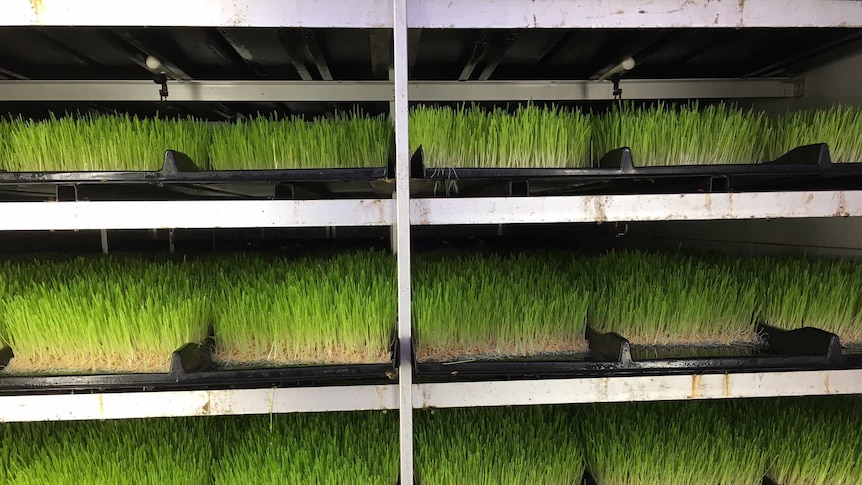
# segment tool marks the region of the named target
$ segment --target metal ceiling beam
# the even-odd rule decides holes
[[[133,61],[145,69],[149,70],[145,62],[146,56],[152,56],[158,59],[162,66],[162,70],[172,78],[182,80],[190,80],[194,77],[172,60],[176,55],[169,57],[161,50],[132,35],[131,33],[117,29],[111,29],[111,31],[117,38],[121,39],[130,46],[138,50],[144,59],[133,58]]]
[[[392,63],[392,31],[379,29],[369,31],[369,47],[371,62],[371,70],[372,78],[381,80],[389,78],[389,73]]]
[[[421,28],[417,28],[408,30],[408,71],[412,72],[415,66],[418,56],[419,48],[423,32]]]
[[[228,52],[228,56],[238,59],[254,75],[260,78],[265,78],[266,74],[261,66],[255,59],[250,49],[235,38],[228,29],[221,28],[217,29],[218,37],[225,44],[223,49]]]
[[[325,81],[332,81],[333,77],[331,73],[323,51],[313,31],[309,29],[305,29],[302,33],[304,42],[304,49],[306,54],[315,65],[320,75],[320,78]]]
[[[173,81],[169,83],[171,101],[229,102],[234,101],[259,102],[310,101],[345,102],[391,101],[393,97],[393,84],[387,81]],[[409,83],[411,101],[504,101],[537,100],[576,101],[613,99],[611,83],[596,81],[413,81]],[[753,98],[774,98],[795,97],[801,95],[801,80],[794,78],[770,78],[764,79],[630,80],[623,80],[626,99]],[[26,81],[0,81],[0,101],[158,101],[158,86],[150,81]]]
[[[790,9],[786,0],[690,0],[683,2],[679,0],[604,0],[600,2],[563,0],[477,0],[463,1],[441,0],[411,0],[408,10],[408,25],[412,27],[433,28],[511,29],[524,28],[682,28],[805,27],[862,27],[862,2],[842,0],[794,0]]]
[[[464,81],[469,80],[479,63],[483,61],[488,52],[488,47],[495,35],[489,30],[483,30],[476,39],[470,56],[466,62],[458,79],[460,81]]]
[[[315,80],[311,72],[306,64],[301,51],[304,43],[293,32],[286,30],[280,30],[277,35],[277,39],[284,50],[290,61],[300,77],[304,81],[310,81]]]
[[[786,0],[607,0],[601,2],[562,0],[477,0],[463,1],[441,0],[410,0],[407,7],[408,25],[413,28],[612,28],[697,27],[733,28],[752,27],[862,27],[862,2],[843,0],[794,0],[790,9]],[[324,3],[317,0],[149,0],[145,2],[123,2],[121,6],[106,7],[105,0],[3,0],[0,4],[0,25],[165,26],[350,28],[388,28],[392,26],[391,2],[386,0],[328,0]]]
[[[502,61],[517,37],[518,31],[511,31],[506,33],[500,33],[489,48],[485,60],[485,64],[477,79],[483,81],[488,80]]]

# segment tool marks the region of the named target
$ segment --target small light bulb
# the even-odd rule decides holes
[[[161,64],[160,60],[152,56],[147,56],[146,61],[146,66],[151,70],[155,71],[161,68]]]

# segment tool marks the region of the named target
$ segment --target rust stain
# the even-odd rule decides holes
[[[810,192],[806,199],[806,204],[810,204],[813,200],[814,198],[814,194]]]
[[[98,399],[99,414],[101,419],[104,419],[105,417],[104,405],[103,400],[103,394],[98,394]]]
[[[846,196],[843,191],[839,192],[838,201],[838,206],[836,211],[834,214],[835,217],[847,217],[850,215],[846,209]]]
[[[827,374],[824,381],[825,392],[827,393],[831,393],[830,387],[829,376],[828,374]]]
[[[607,218],[605,204],[607,197],[599,196],[593,196],[593,205],[595,213],[594,215],[594,219],[596,223],[600,224],[607,221]]]
[[[200,408],[198,409],[197,414],[202,416],[211,414],[211,403],[210,399],[207,399],[206,403]]]
[[[691,376],[692,377],[691,392],[690,399],[695,399],[698,397],[699,389],[701,385],[702,376],[696,374]]]
[[[724,388],[724,397],[729,397],[730,395],[730,375],[726,373],[723,378]]]
[[[705,206],[708,214],[712,214],[712,205],[711,194],[707,193],[705,195]]]

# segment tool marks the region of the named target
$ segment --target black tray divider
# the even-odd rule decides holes
[[[4,370],[14,356],[14,354],[11,348],[7,346],[2,346],[4,347],[0,347],[0,370]]]
[[[768,477],[766,476],[763,478],[762,485],[778,485],[778,484]]]
[[[590,355],[591,359],[597,361],[609,361],[618,363],[620,367],[629,367],[633,365],[629,341],[615,332],[600,333],[586,325],[585,333],[585,337],[588,342]]]
[[[839,337],[832,333],[813,327],[806,327],[790,330],[784,330],[764,324],[758,323],[756,327],[757,334],[762,335],[767,344],[767,353],[791,356],[819,356],[831,361],[840,361],[843,357]]]
[[[187,155],[181,152],[172,150],[168,150],[165,152],[163,166],[161,172],[162,175],[168,177],[176,176],[184,172],[198,172],[202,170]]]
[[[190,373],[209,371],[214,370],[215,366],[212,358],[215,348],[215,344],[213,328],[210,326],[207,333],[207,337],[200,343],[188,343],[173,353],[172,356],[170,375],[177,380],[183,380]]]
[[[616,169],[623,173],[632,174],[636,173],[630,148],[626,147],[622,147],[617,149],[612,150],[601,157],[598,163],[598,168],[607,169]]]
[[[424,148],[420,145],[412,155],[410,159],[410,178],[425,178],[426,170],[424,159]],[[394,170],[393,173],[394,176]]]
[[[800,146],[792,149],[783,155],[772,161],[764,162],[764,165],[800,165],[815,166],[823,170],[829,169],[832,165],[830,152],[827,144],[822,143]]]
[[[585,468],[583,477],[581,481],[581,485],[597,485],[596,481],[595,480],[588,469],[586,468]]]

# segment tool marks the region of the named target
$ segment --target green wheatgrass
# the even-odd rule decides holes
[[[768,141],[766,152],[769,159],[775,159],[797,147],[811,144],[828,143],[832,162],[838,163],[862,162],[862,109],[852,106],[835,106],[829,109],[791,111],[779,116],[772,123],[772,135]]]
[[[298,258],[233,255],[216,259],[210,273],[216,282],[216,293],[213,300],[213,315],[217,345],[216,360],[228,365],[285,364],[303,363],[311,364],[377,363],[391,361],[391,347],[396,315],[395,261],[391,255],[374,251],[342,252],[331,256],[311,256]]]
[[[783,485],[862,485],[862,462],[858,459],[862,451],[862,420],[859,410],[862,403],[858,396],[825,396],[785,399],[773,405],[767,422],[769,439],[770,465],[767,474],[775,483]]]
[[[555,107],[521,106],[511,113],[499,108],[488,111],[474,105],[469,107],[415,107],[410,114],[410,134],[411,152],[422,145],[425,163],[427,167],[456,168],[462,167],[481,168],[491,167],[504,168],[564,168],[589,166],[591,124],[587,115],[578,111]]]
[[[214,482],[219,485],[276,484],[391,485],[398,480],[398,413],[366,412],[277,415],[267,417],[232,417],[224,422],[225,430],[218,440],[222,443],[222,452],[214,467]]]
[[[852,259],[817,259],[788,258],[762,261],[765,282],[765,301],[761,316],[764,322],[780,328],[793,329],[805,326],[818,328],[837,334],[844,345],[855,347],[862,346],[862,263]]]
[[[584,322],[591,297],[585,267],[576,260],[560,255],[519,255],[449,254],[441,252],[418,258],[413,267],[413,309],[416,353],[419,359],[440,361],[476,357],[515,357],[548,354],[584,353],[587,349],[584,333]]]
[[[214,457],[212,443],[217,436],[212,431],[212,418],[183,418],[173,419],[159,418],[142,420],[22,423],[3,424],[0,428],[0,482],[18,485],[63,485],[74,483],[99,485],[179,483],[193,485],[212,484],[211,469]]]
[[[636,166],[716,165],[723,164],[748,164],[762,161],[766,125],[763,115],[722,103],[701,108],[696,104],[677,106],[661,103],[645,108],[638,108],[626,103],[594,118],[594,156],[596,161],[609,151],[623,147],[629,147]]]
[[[5,295],[3,301],[3,317],[6,329],[4,340],[12,347],[15,355],[7,370],[19,373],[84,372],[168,372],[173,351],[190,342],[199,342],[206,336],[209,317],[206,295],[191,277],[187,262],[150,261],[133,258],[103,257],[97,258],[80,258],[64,261],[36,261],[3,264],[4,271],[20,277],[16,290]]]
[[[333,118],[318,118],[312,121],[306,121],[299,117],[282,118],[258,116],[252,119],[214,125],[209,150],[209,156],[214,170],[301,169],[380,167],[386,166],[393,138],[392,124],[383,116],[369,117],[355,111],[350,113],[339,113]]]
[[[567,409],[556,407],[533,406],[509,408],[443,409],[432,412],[419,410],[415,415],[416,471],[417,482],[423,485],[501,485],[530,484],[567,485],[579,483],[584,473],[583,450],[579,431],[580,423]]]
[[[586,465],[598,485],[760,485],[768,463],[763,431],[763,417],[758,413],[756,401],[706,401],[702,402],[666,402],[595,404],[585,408],[580,419],[586,458]]]
[[[21,118],[0,121],[0,134],[5,132],[6,146],[0,169],[16,172],[86,171],[156,171],[162,168],[165,150],[171,149],[183,152],[203,168],[208,167],[206,149],[210,132],[205,122],[193,119],[145,119],[127,115],[87,115],[58,117],[51,115],[50,119],[43,121],[26,120]]]
[[[597,286],[588,319],[589,325],[600,332],[616,332],[640,347],[679,345],[699,347],[721,347],[745,345],[755,345],[759,340],[755,330],[755,317],[759,309],[759,284],[754,263],[749,260],[727,257],[698,257],[672,253],[623,252],[609,253],[595,259],[591,267]]]

